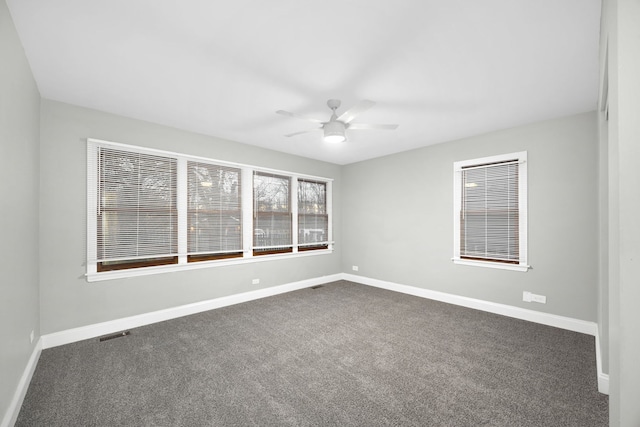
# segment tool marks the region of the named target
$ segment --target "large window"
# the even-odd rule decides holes
[[[309,255],[313,253],[327,253],[332,250],[331,223],[331,180],[280,171],[269,170],[226,162],[96,140],[88,140],[87,275],[90,281],[190,268],[197,268],[249,261],[256,258]]]
[[[526,151],[510,154],[463,161],[454,163],[454,262],[458,263],[524,271],[528,270],[527,257],[527,186]]]

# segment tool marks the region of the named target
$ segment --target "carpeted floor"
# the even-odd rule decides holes
[[[241,304],[131,330],[131,335],[106,341],[88,340],[43,351],[15,426],[316,426],[325,425],[348,426],[606,426],[608,422],[608,398],[597,391],[594,337],[343,281]]]

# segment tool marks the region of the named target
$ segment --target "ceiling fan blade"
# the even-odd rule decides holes
[[[374,101],[367,100],[363,100],[359,102],[359,103],[352,107],[337,118],[337,120],[342,122],[347,123],[351,122],[355,117],[363,112],[367,111],[375,105]]]
[[[284,135],[286,137],[290,137],[302,134],[314,132],[321,130],[322,130],[322,128],[318,128],[316,129],[306,130]]]
[[[317,123],[323,123],[323,121],[321,120],[294,113],[282,110],[279,110],[275,113],[289,117],[305,120]]]
[[[348,129],[353,130],[366,130],[370,129],[379,130],[393,130],[398,128],[399,124],[371,124],[353,123],[348,126]]]

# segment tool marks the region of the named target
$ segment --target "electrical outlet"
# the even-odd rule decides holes
[[[30,333],[30,343],[33,343],[35,336],[34,330],[33,329]]]
[[[253,279],[252,281],[252,285],[253,284],[255,285],[260,283],[260,279]]]
[[[353,267],[352,265],[352,270],[354,271],[358,271],[359,269],[359,267],[354,265]]]
[[[546,304],[546,297],[547,296],[534,294],[530,292],[524,291],[523,294],[523,301],[528,302],[535,302],[539,303]]]

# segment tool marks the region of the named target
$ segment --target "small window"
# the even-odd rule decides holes
[[[526,151],[511,154],[464,161],[454,163],[454,259],[456,263],[526,271],[529,267],[527,263],[527,196]]]

